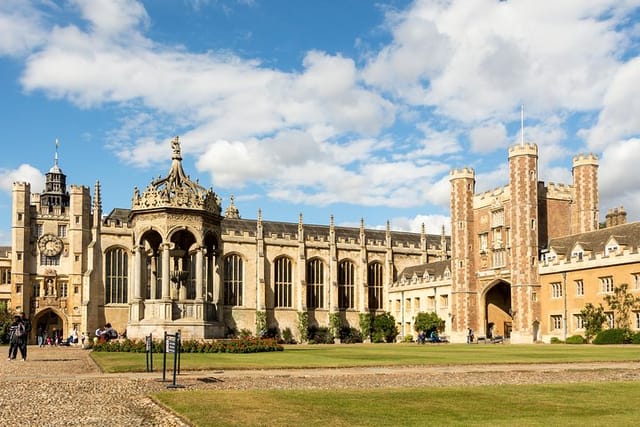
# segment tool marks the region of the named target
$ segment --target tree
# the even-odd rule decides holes
[[[399,332],[396,323],[395,318],[389,313],[383,313],[375,316],[373,323],[373,327],[374,339],[376,336],[383,338],[388,343],[394,342],[395,339]]]
[[[630,319],[631,311],[637,308],[640,304],[640,297],[633,296],[628,290],[628,284],[622,284],[618,287],[614,287],[613,293],[605,296],[604,298],[611,310],[615,311],[614,312],[615,327],[630,331]]]
[[[421,312],[416,315],[414,322],[414,328],[416,332],[424,331],[428,333],[434,330],[440,332],[444,331],[445,321],[438,316],[435,312]]]
[[[602,325],[607,319],[606,315],[605,315],[603,306],[600,303],[597,307],[588,302],[580,312],[583,319],[585,332],[585,340],[588,342],[602,330]]]
[[[9,328],[13,320],[15,313],[11,310],[8,309],[6,303],[0,301],[0,343],[4,343],[8,342],[8,334]]]

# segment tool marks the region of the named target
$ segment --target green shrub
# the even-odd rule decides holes
[[[566,340],[566,344],[585,344],[586,342],[585,338],[583,336],[579,335],[575,335],[568,337]]]
[[[264,335],[267,331],[267,327],[266,312],[262,311],[256,311],[256,336],[259,337],[263,337]]]
[[[248,329],[241,329],[238,335],[239,337],[244,339],[249,338],[250,338],[253,336],[252,332]]]
[[[272,339],[248,338],[246,339],[214,340],[183,340],[181,343],[181,353],[251,353],[275,351],[283,351],[283,347]],[[136,352],[141,353],[146,351],[146,345],[144,340],[136,340],[122,339],[105,342],[98,342],[92,346],[93,351],[102,352]],[[163,342],[160,340],[153,340],[153,351],[156,353],[162,353],[163,349]]]
[[[275,339],[277,340],[280,335],[280,330],[276,327],[268,327],[266,331],[261,337],[262,338]]]
[[[396,323],[395,318],[389,313],[383,313],[378,315],[374,317],[373,326],[374,336],[377,334],[382,334],[384,341],[390,343],[395,341],[395,339],[399,332]]]
[[[293,334],[290,328],[286,327],[282,332],[282,339],[283,343],[288,344],[295,344],[295,340],[293,336]]]
[[[333,335],[327,327],[319,327],[313,326],[309,328],[308,337],[309,343],[314,344],[334,344],[334,339]]]
[[[640,332],[635,332],[637,333],[632,333],[630,337],[630,343],[633,344],[640,344]]]
[[[335,312],[329,314],[329,328],[330,332],[335,338],[339,338],[342,326],[342,321],[340,315],[340,313]]]
[[[408,334],[404,336],[403,341],[404,342],[413,342],[413,336],[410,334]]]
[[[343,326],[340,330],[340,337],[341,343],[348,344],[356,343],[360,343],[363,341],[361,333],[358,329],[346,326]]]
[[[372,342],[375,343],[384,343],[385,341],[385,337],[383,332],[379,331],[374,331],[372,335]]]
[[[625,329],[617,328],[607,329],[599,332],[594,340],[593,339],[593,344],[601,345],[612,344],[621,344],[625,343],[625,338],[627,334]]]
[[[297,327],[301,342],[305,342],[309,339],[308,335],[309,327],[309,316],[308,312],[304,311],[305,312],[297,312]]]
[[[556,337],[551,337],[550,342],[552,344],[562,344],[563,342],[560,338]]]
[[[363,339],[367,339],[371,338],[372,326],[372,317],[370,313],[359,313],[359,325],[361,334]]]

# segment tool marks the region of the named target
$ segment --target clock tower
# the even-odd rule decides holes
[[[87,264],[84,248],[91,240],[91,201],[88,187],[72,185],[68,188],[65,175],[59,165],[58,152],[58,141],[56,141],[54,164],[45,175],[45,184],[42,193],[31,194],[29,183],[18,182],[13,184],[12,241],[13,252],[12,257],[12,295],[11,308],[19,312],[24,311],[34,324],[29,339],[33,343],[37,330],[42,329],[48,334],[59,333],[65,339],[72,330],[84,331],[82,317],[82,280]]]

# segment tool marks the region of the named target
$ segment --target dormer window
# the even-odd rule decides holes
[[[618,254],[620,251],[620,246],[616,238],[612,237],[611,237],[607,243],[605,247],[605,256],[614,255]]]
[[[582,260],[583,258],[583,251],[576,251],[572,253],[572,258],[574,258],[578,260]]]

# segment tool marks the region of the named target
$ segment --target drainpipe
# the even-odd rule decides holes
[[[566,280],[567,274],[566,272],[562,272],[563,283],[563,287],[564,317],[564,339],[566,343],[567,335],[567,330],[568,326],[567,324],[568,320],[567,315],[567,291]]]
[[[402,341],[404,341],[405,333],[405,303],[404,292],[406,291],[401,291],[401,319],[402,329],[401,327],[402,332],[401,337],[402,337]]]

